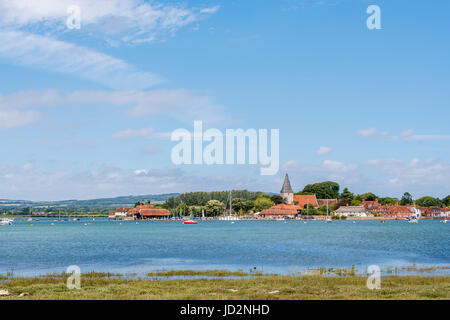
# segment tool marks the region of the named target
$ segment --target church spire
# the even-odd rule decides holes
[[[291,186],[288,174],[286,172],[286,174],[282,188],[280,193],[284,194],[285,193],[287,194],[292,193],[293,195],[293,190]]]

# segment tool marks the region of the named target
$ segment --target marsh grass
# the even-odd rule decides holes
[[[214,277],[239,277],[260,276],[264,276],[264,274],[258,272],[248,273],[241,271],[233,271],[235,272],[224,270],[210,270],[204,271],[182,270],[173,270],[169,271],[163,271],[157,272],[147,273],[147,276],[152,277],[177,277],[181,276],[188,277],[194,276],[199,277],[197,276]]]
[[[89,276],[81,276],[81,290],[68,290],[64,277],[13,278],[0,282],[0,290],[8,290],[11,295],[0,299],[36,299],[65,300],[69,299],[82,300],[92,299],[137,300],[172,300],[185,299],[189,300],[222,299],[228,300],[239,299],[249,300],[262,299],[285,299],[289,300],[306,299],[450,299],[450,277],[446,276],[426,277],[421,276],[383,277],[380,290],[369,290],[366,285],[366,277],[359,276],[329,277],[319,275],[309,276],[281,276],[271,275],[238,279],[179,279],[173,280],[141,279],[133,280],[116,278],[104,276]],[[30,295],[22,297],[18,296],[25,292]]]

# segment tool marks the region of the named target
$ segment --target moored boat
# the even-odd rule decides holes
[[[14,221],[14,219],[4,218],[0,218],[0,226],[11,225],[12,225],[12,224]]]
[[[185,224],[197,224],[197,221],[193,220],[186,220],[182,223]]]

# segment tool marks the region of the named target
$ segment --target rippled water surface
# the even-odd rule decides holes
[[[306,224],[300,221],[237,221],[233,223],[226,221],[201,222],[197,225],[184,225],[179,222],[110,222],[104,219],[61,222],[46,219],[30,222],[16,221],[14,225],[0,227],[0,274],[11,270],[20,275],[32,275],[64,270],[71,265],[79,265],[84,273],[92,270],[128,273],[175,269],[222,269],[247,271],[256,267],[258,271],[291,274],[306,268],[329,267],[349,267],[354,265],[361,270],[374,263],[387,268],[394,266],[429,265],[450,266],[450,224],[444,224],[437,221],[421,221],[417,224],[409,224],[404,221],[388,221],[384,224],[374,221],[340,221],[329,223],[311,221]],[[449,274],[448,269],[440,273]]]

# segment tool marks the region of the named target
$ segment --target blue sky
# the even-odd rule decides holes
[[[357,193],[372,191],[382,196],[400,197],[407,190],[417,197],[428,195],[443,197],[450,193],[450,104],[449,1],[282,0],[278,1],[131,1],[43,0],[31,5],[26,0],[0,1],[0,136],[2,143],[0,162],[0,198],[41,200],[82,199],[123,195],[245,188],[278,193],[285,172],[290,174],[293,188],[297,191],[307,184],[331,179]],[[259,166],[174,166],[169,153],[175,144],[168,137],[177,127],[192,130],[193,120],[202,120],[208,128],[280,129],[280,172],[274,176],[259,176]],[[381,30],[368,30],[366,8],[373,3],[381,8]],[[81,29],[67,29],[67,7],[73,4],[81,8]]]

